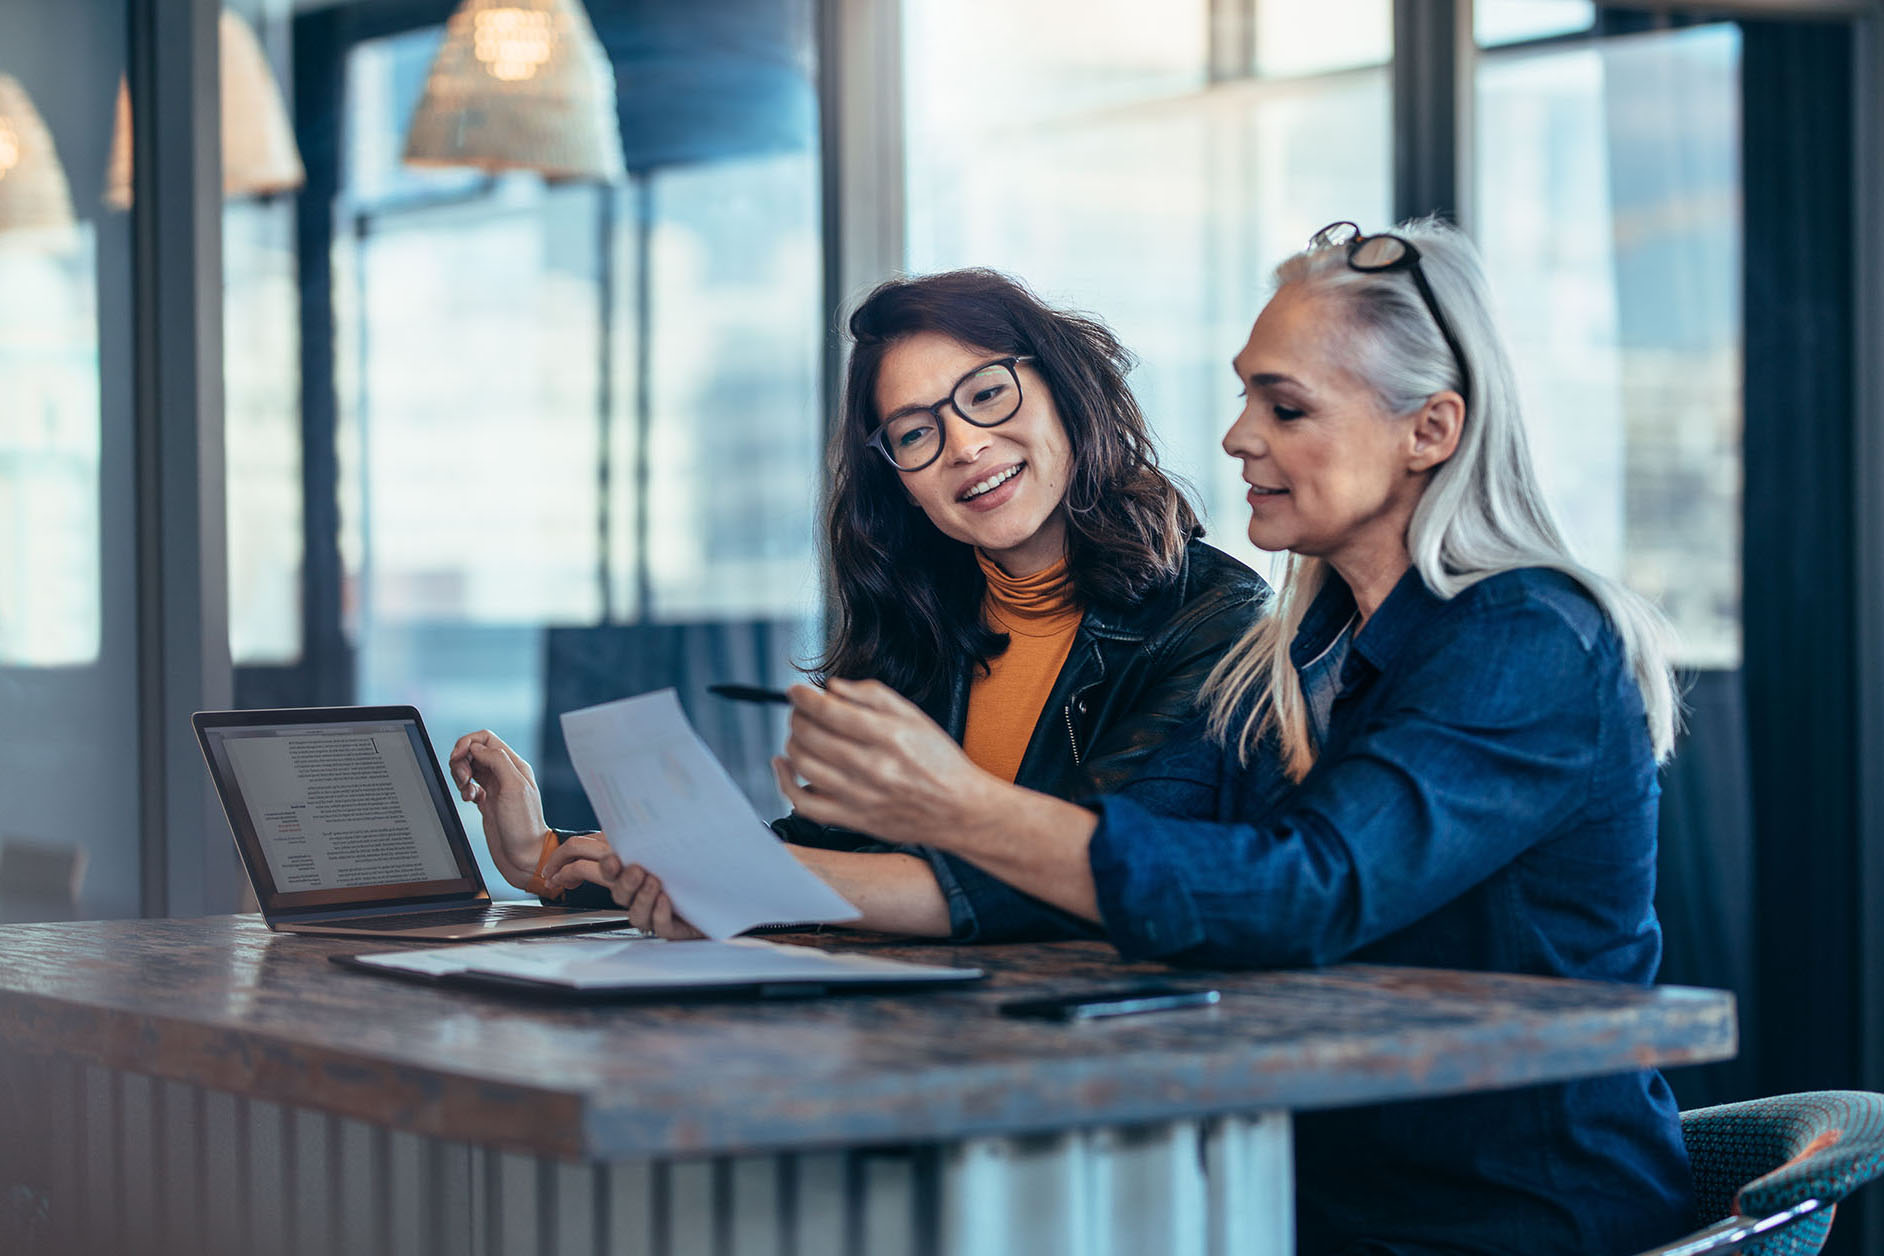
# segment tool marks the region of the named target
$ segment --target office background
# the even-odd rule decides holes
[[[237,909],[241,877],[186,722],[199,707],[415,702],[439,743],[488,725],[540,765],[553,823],[586,819],[554,730],[556,711],[671,683],[762,810],[777,808],[765,767],[777,716],[709,705],[709,680],[784,681],[818,646],[816,498],[846,302],[887,274],[985,263],[1107,319],[1142,359],[1133,379],[1171,465],[1193,484],[1218,544],[1245,556],[1235,469],[1216,447],[1236,391],[1227,364],[1265,295],[1268,269],[1324,222],[1452,213],[1483,247],[1518,356],[1540,471],[1581,556],[1662,603],[1680,634],[1690,720],[1663,787],[1664,980],[1732,988],[1743,1000],[1741,1058],[1672,1078],[1685,1104],[1837,1086],[1884,1086],[1884,548],[1884,8],[1856,0],[1614,6],[1572,0],[590,0],[585,10],[616,87],[607,117],[621,161],[600,178],[413,168],[402,157],[454,0],[240,0],[170,0],[9,0],[0,7],[0,798],[0,894],[10,915],[196,915]],[[83,854],[76,896],[62,904],[18,871],[45,852]]]

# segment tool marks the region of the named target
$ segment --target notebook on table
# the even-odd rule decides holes
[[[419,713],[409,706],[199,712],[191,720],[264,918],[271,929],[285,932],[463,941],[526,933],[628,927],[626,911],[573,909],[531,902],[492,902]]]
[[[385,953],[331,956],[334,962],[350,968],[450,986],[578,1000],[695,996],[796,997],[850,990],[952,986],[984,979],[981,969],[933,966],[752,939],[672,941],[611,936],[491,944],[474,948],[424,948]]]

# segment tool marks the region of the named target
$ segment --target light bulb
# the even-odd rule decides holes
[[[554,37],[551,14],[510,8],[480,10],[475,16],[474,51],[476,57],[494,77],[509,82],[530,79],[550,59]]]

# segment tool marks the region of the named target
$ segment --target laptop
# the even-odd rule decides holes
[[[297,933],[461,941],[543,932],[628,927],[626,911],[575,909],[536,903],[492,903],[441,768],[416,708],[408,706],[198,712],[191,719],[265,920],[272,930]]]

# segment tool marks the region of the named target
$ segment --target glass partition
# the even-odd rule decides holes
[[[1591,0],[1475,0],[1472,7],[1475,41],[1482,49],[1591,31],[1597,21],[1597,5]]]
[[[1728,669],[1739,665],[1742,316],[1738,28],[1724,24],[1485,55],[1478,71],[1477,235],[1505,310],[1504,325],[1516,356],[1539,473],[1574,546],[1584,560],[1657,600],[1675,624],[1683,666]]]
[[[39,230],[0,224],[0,504],[0,664],[38,669],[93,666],[100,656],[103,599],[100,534],[101,449],[95,231],[92,223]]]
[[[107,169],[126,54],[125,6],[115,0],[78,0],[58,6],[0,5],[0,798],[0,920],[137,914],[140,882],[134,484],[130,338],[130,214],[107,201]]]
[[[1314,6],[1268,2],[1235,7],[1241,22],[1210,21],[1211,6],[1169,7],[1073,0],[905,0],[909,265],[915,272],[987,264],[1023,278],[1050,301],[1084,308],[1102,317],[1141,360],[1131,379],[1172,468],[1195,487],[1217,543],[1245,556],[1243,486],[1218,444],[1237,408],[1231,360],[1269,291],[1272,265],[1332,219],[1382,223],[1391,208],[1390,5],[1384,0],[1349,0]]]
[[[560,710],[670,685],[763,811],[779,807],[765,762],[780,737],[777,712],[719,711],[703,694],[710,681],[785,682],[817,646],[816,513],[823,433],[821,216],[813,6],[794,0],[731,0],[724,4],[518,1],[546,15],[547,42],[468,3],[372,0],[341,6],[242,0],[240,12],[281,92],[302,174],[228,201],[225,244],[232,637],[250,706],[340,701],[417,704],[441,753],[459,733],[492,727],[537,765],[552,823],[592,822],[560,747]]]

